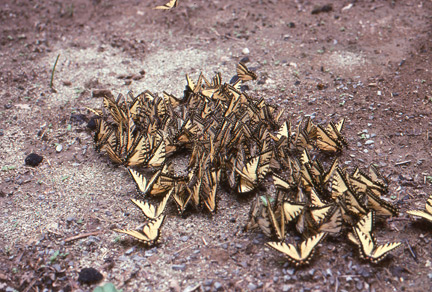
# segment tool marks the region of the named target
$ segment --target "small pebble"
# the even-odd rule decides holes
[[[367,140],[365,143],[365,145],[369,145],[374,144],[374,141],[372,140]]]
[[[249,56],[247,56],[243,57],[240,61],[240,62],[245,63],[250,62],[250,60]]]
[[[250,52],[251,51],[247,48],[244,48],[242,51],[242,52],[244,55],[248,55]]]
[[[223,287],[221,283],[219,282],[215,282],[214,287],[215,290],[217,291],[222,290]]]
[[[132,247],[126,251],[125,252],[126,255],[130,255],[131,254],[135,251],[135,247]]]
[[[180,286],[178,282],[179,281],[174,280],[171,280],[169,283],[169,287],[171,291],[176,292],[182,291],[181,290]]]
[[[189,237],[190,236],[184,235],[186,236],[182,236],[181,235],[180,240],[184,242],[188,241]]]
[[[58,144],[56,147],[56,152],[58,152],[58,153],[62,151],[63,147],[62,144]]]
[[[257,289],[257,286],[255,284],[251,283],[250,282],[247,286],[247,288],[251,291],[253,291]]]
[[[59,264],[55,264],[52,266],[56,271],[58,273],[60,273],[62,270],[61,266]]]

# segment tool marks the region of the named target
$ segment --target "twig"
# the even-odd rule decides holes
[[[205,246],[206,244],[207,246],[207,242],[203,236],[202,235],[202,240]]]
[[[50,88],[53,89],[53,82],[55,69],[60,56],[60,54],[58,54],[52,70],[51,78],[50,83]]]
[[[395,166],[403,165],[411,163],[411,160],[406,160],[408,161],[404,161],[396,163],[395,162]]]
[[[416,255],[412,249],[411,245],[409,244],[408,240],[405,240],[411,254],[414,260],[417,262],[417,258]]]
[[[68,242],[73,241],[75,240],[84,238],[90,236],[97,235],[101,233],[101,231],[95,231],[97,232],[92,232],[80,234],[75,236],[70,237],[64,240],[64,242]]]
[[[28,292],[33,286],[37,280],[37,278],[34,278],[29,285],[25,290],[22,291],[24,292]]]

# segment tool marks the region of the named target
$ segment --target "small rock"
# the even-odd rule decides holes
[[[247,286],[247,288],[251,291],[253,291],[257,289],[257,286],[255,284],[251,283],[250,282]]]
[[[180,285],[179,285],[178,281],[174,280],[171,280],[169,283],[169,289],[174,292],[178,292],[181,291]]]
[[[7,104],[5,105],[4,106],[5,109],[9,109],[13,106],[11,104]]]
[[[132,260],[135,261],[141,262],[145,261],[145,258],[141,256],[137,255],[133,255],[135,256],[132,256]]]
[[[361,281],[357,281],[356,284],[356,286],[357,290],[361,291],[363,289],[363,285]]]
[[[119,261],[128,261],[129,258],[123,255],[120,256],[116,259]]]
[[[251,51],[247,48],[244,48],[242,51],[242,52],[244,55],[248,55],[250,52]]]
[[[367,140],[365,143],[365,145],[369,145],[374,144],[374,141],[372,140]]]
[[[69,223],[76,221],[76,218],[71,216],[70,216],[66,218],[66,222]]]
[[[125,252],[126,255],[130,255],[131,254],[135,251],[135,247],[132,247],[126,251]]]
[[[215,290],[218,291],[223,289],[223,287],[221,283],[219,282],[215,282],[214,287]]]
[[[245,63],[250,62],[250,60],[249,56],[247,56],[243,57],[240,61],[240,62]]]
[[[35,153],[30,153],[25,159],[25,164],[31,166],[35,167],[39,165],[42,162],[43,158],[43,157]]]
[[[181,264],[177,265],[172,265],[172,269],[178,271],[184,271],[186,269],[186,265],[184,264]]]
[[[213,284],[213,280],[211,279],[207,279],[209,280],[205,280],[203,283],[204,286],[211,286]]]
[[[189,237],[190,236],[184,235],[186,236],[182,236],[181,235],[180,240],[184,242],[188,241]]]
[[[87,128],[89,128],[91,130],[96,130],[97,125],[96,124],[95,118],[91,118],[87,124]]]
[[[51,267],[53,267],[57,273],[60,273],[62,270],[61,266],[59,264],[55,264]]]
[[[93,268],[83,268],[79,273],[78,281],[85,284],[93,284],[98,282],[102,280],[103,279],[103,275],[100,272]]]
[[[58,153],[62,151],[63,147],[62,144],[58,144],[56,147],[56,152],[58,152]]]
[[[101,97],[114,97],[110,90],[106,89],[96,89],[92,91],[92,97],[96,98]]]

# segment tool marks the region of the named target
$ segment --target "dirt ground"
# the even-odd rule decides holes
[[[55,1],[3,0],[0,5],[0,167],[0,291],[92,291],[96,285],[90,286],[77,282],[81,268],[92,267],[104,274],[104,282],[110,282],[123,291],[378,291],[429,291],[432,281],[431,246],[431,224],[419,220],[414,221],[404,212],[411,208],[422,208],[432,189],[431,151],[432,139],[432,76],[431,71],[432,41],[432,1],[361,1],[280,1],[276,0],[228,1],[180,0],[178,7],[169,11],[158,11],[151,9],[165,1],[121,1],[95,0]],[[243,232],[252,197],[240,198],[222,191],[217,214],[192,213],[184,218],[178,216],[174,206],[170,205],[159,245],[150,249],[112,231],[116,227],[136,227],[143,217],[128,200],[135,195],[135,187],[125,168],[115,166],[93,149],[92,134],[86,126],[91,115],[85,107],[101,108],[102,99],[91,97],[94,89],[107,89],[115,94],[148,90],[160,94],[165,91],[182,97],[186,72],[196,78],[201,71],[208,77],[219,71],[227,82],[235,73],[235,65],[244,57],[251,59],[248,65],[260,76],[258,82],[249,84],[249,94],[285,108],[288,116],[294,123],[310,114],[318,124],[347,117],[344,133],[350,144],[340,159],[348,169],[376,163],[391,182],[388,199],[401,207],[401,215],[376,228],[381,241],[402,241],[403,245],[379,265],[372,265],[359,258],[357,249],[341,238],[327,240],[309,267],[295,269],[280,255],[264,246],[266,238],[258,232]],[[25,156],[33,152],[43,155],[44,161],[35,168],[24,165]],[[311,14],[315,8],[332,2],[332,11]],[[51,73],[58,54],[59,59],[53,80],[54,91],[50,87]],[[71,237],[90,232],[95,234],[77,239]]]

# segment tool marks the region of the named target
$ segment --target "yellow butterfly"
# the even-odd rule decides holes
[[[172,0],[167,3],[161,6],[157,6],[154,8],[152,9],[167,10],[174,8],[172,7],[177,7],[178,5],[178,0]]]
[[[114,231],[124,233],[132,236],[147,245],[152,245],[156,243],[160,236],[160,230],[165,218],[164,214],[157,219],[153,221],[149,221],[143,228],[142,231],[131,230],[123,229],[114,229]]]
[[[315,252],[315,247],[322,241],[326,234],[325,232],[321,232],[316,235],[306,239],[297,246],[291,244],[287,244],[283,242],[269,242],[265,244],[270,247],[282,253],[287,257],[289,261],[295,264],[295,266],[299,266],[309,264],[310,260]]]
[[[244,63],[240,62],[237,66],[237,74],[240,80],[241,79],[243,81],[255,80],[257,79],[257,75],[253,72],[248,69]]]

